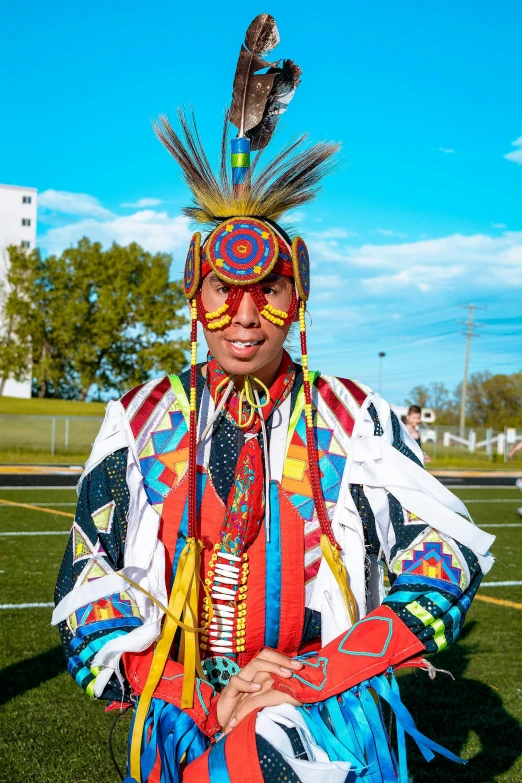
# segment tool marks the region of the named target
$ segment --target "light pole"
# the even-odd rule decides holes
[[[386,353],[382,351],[381,350],[378,354],[379,360],[379,369],[378,390],[379,394],[383,393],[382,392],[382,361],[383,359],[386,355]]]

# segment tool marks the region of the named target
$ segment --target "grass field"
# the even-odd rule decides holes
[[[522,779],[522,673],[520,648],[522,643],[522,586],[499,587],[482,587],[471,609],[461,640],[432,660],[438,668],[452,671],[456,681],[441,673],[431,682],[424,673],[401,675],[401,691],[421,730],[442,744],[470,760],[466,768],[437,759],[427,766],[415,749],[410,753],[413,783],[488,783],[492,781],[519,783]],[[67,675],[56,629],[50,627],[51,608],[0,609],[0,781],[7,783],[116,783],[119,779],[109,758],[107,739],[115,715],[103,713],[103,703],[91,701]],[[0,499],[16,503],[38,504],[42,511],[0,504],[0,533],[28,533],[32,534],[0,536],[0,604],[50,603],[74,508],[75,494],[73,490],[0,490]],[[469,507],[477,523],[497,535],[495,550],[498,562],[484,581],[522,581],[522,528],[513,512],[522,499],[516,490],[491,488],[487,489],[458,489],[459,496],[470,501]],[[114,735],[117,759],[124,765],[128,718],[121,718]]]
[[[0,414],[20,415],[55,416],[98,416],[103,417],[106,405],[104,402],[82,402],[71,400],[54,399],[48,398],[42,399],[34,398],[24,399],[13,397],[0,396]]]

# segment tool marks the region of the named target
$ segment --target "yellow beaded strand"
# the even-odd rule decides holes
[[[221,328],[231,321],[231,317],[227,314],[222,318],[216,321],[210,322],[205,326],[209,329],[216,329]]]
[[[205,313],[205,317],[209,320],[211,320],[217,318],[224,313],[225,313],[228,308],[228,304],[225,302],[220,308],[215,311]]]
[[[300,333],[303,334],[306,332],[305,316],[306,304],[303,300],[300,300],[299,305],[299,317]],[[308,355],[302,352],[302,362],[303,380],[309,383],[309,376]],[[307,425],[311,428],[313,423],[312,416],[312,408],[310,402],[305,402],[305,414]]]

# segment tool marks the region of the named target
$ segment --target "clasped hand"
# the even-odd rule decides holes
[[[278,705],[284,703],[300,706],[300,703],[287,694],[272,689],[273,680],[270,673],[276,674],[280,677],[289,678],[303,667],[302,663],[287,656],[270,649],[262,649],[238,674],[233,676],[221,693],[217,705],[217,718],[225,734],[256,709]]]

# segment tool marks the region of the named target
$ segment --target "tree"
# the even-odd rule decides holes
[[[182,311],[184,300],[181,284],[168,278],[172,258],[167,254],[150,254],[134,243],[125,248],[116,244],[106,250],[84,237],[76,247],[65,250],[60,257],[53,256],[43,259],[38,251],[27,253],[17,248],[10,248],[10,268],[8,274],[8,291],[4,307],[4,321],[13,323],[9,342],[4,336],[0,349],[0,371],[14,375],[22,371],[19,354],[25,350],[25,373],[28,365],[27,357],[31,357],[33,383],[38,387],[38,396],[46,396],[51,389],[57,397],[62,393],[69,397],[74,389],[79,399],[85,399],[93,385],[100,390],[121,392],[162,372],[178,372],[185,364],[189,342],[176,333],[187,321]],[[18,360],[10,359],[13,341],[19,346]]]
[[[429,398],[429,390],[426,386],[418,385],[413,388],[410,392],[409,397],[405,401],[406,405],[416,405],[422,408],[427,407],[427,402]]]
[[[509,375],[503,374],[492,375],[489,371],[484,371],[473,374],[468,383],[467,414],[468,423],[475,425],[501,429],[507,426],[520,426],[522,422],[522,372]]]
[[[489,370],[473,374],[468,381],[466,420],[469,426],[491,427],[500,431],[506,426],[517,427],[522,426],[522,372],[507,375],[503,374],[493,375]],[[451,399],[444,383],[434,382],[428,386],[418,386],[413,388],[405,404],[416,404],[434,409],[437,424],[457,424],[459,415],[461,394],[461,384],[457,386]]]

